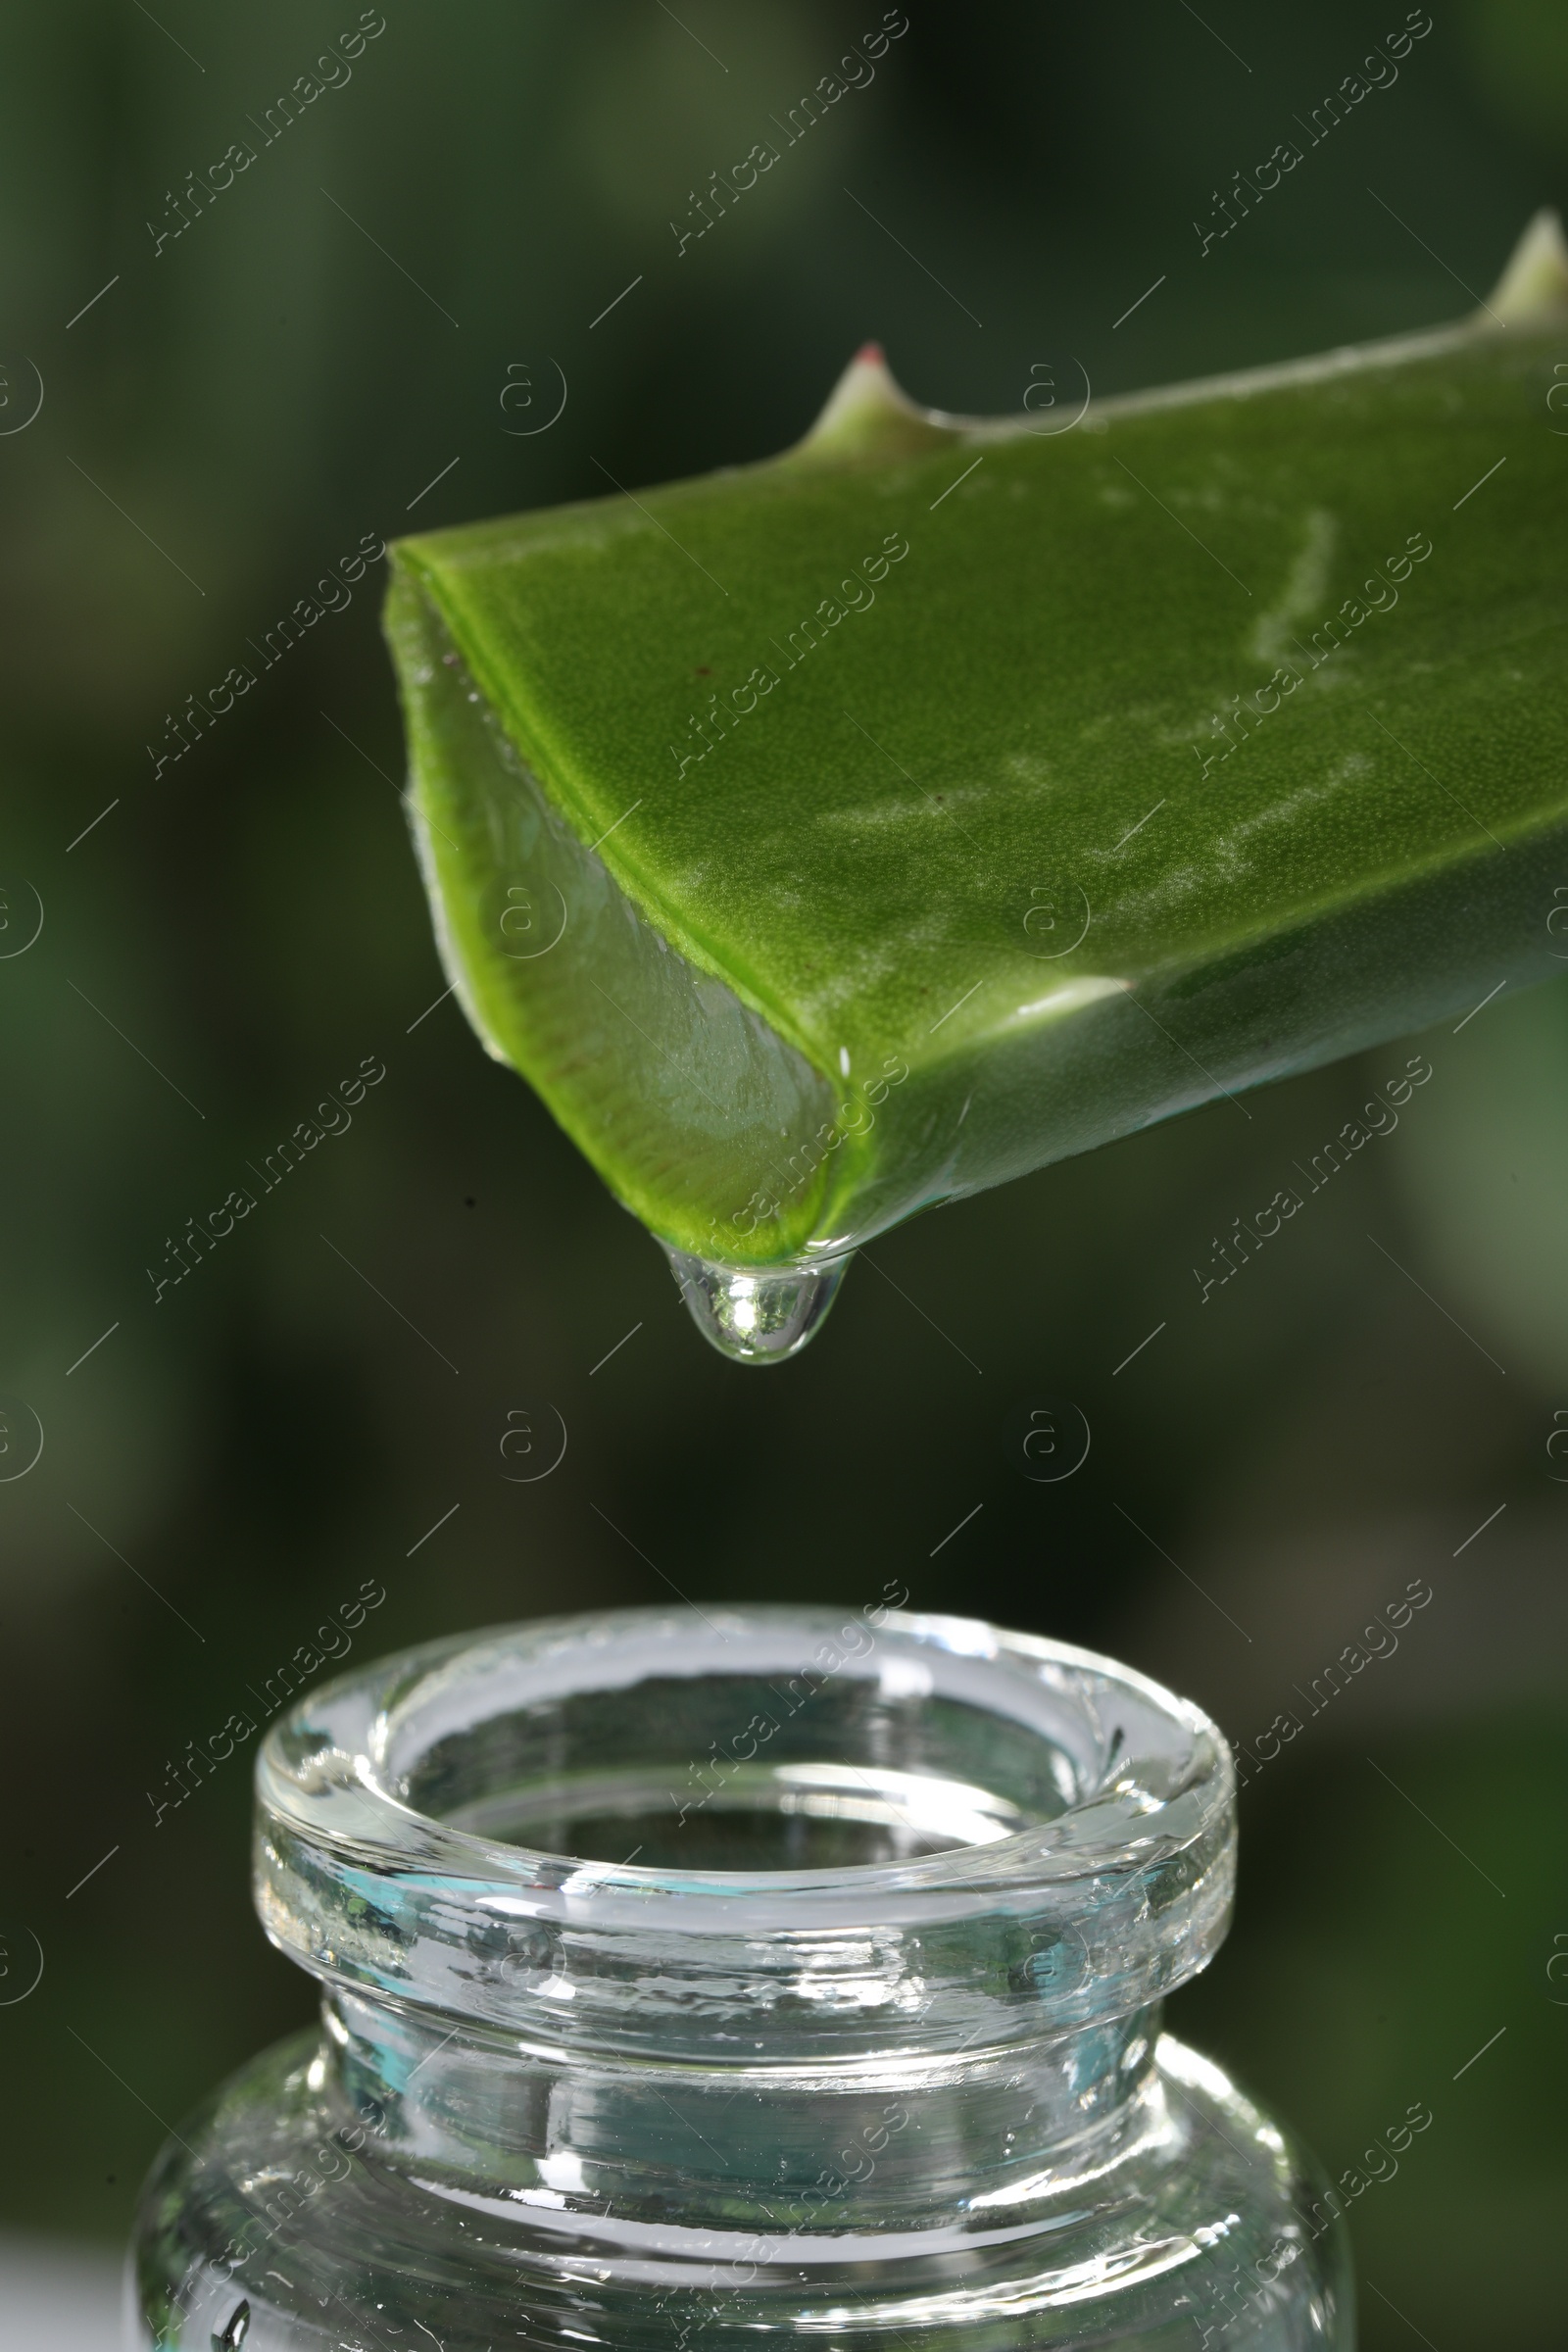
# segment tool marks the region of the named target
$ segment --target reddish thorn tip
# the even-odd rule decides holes
[[[859,348],[856,355],[856,363],[879,366],[886,364],[883,348],[878,341],[866,341]]]

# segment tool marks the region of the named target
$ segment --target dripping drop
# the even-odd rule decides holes
[[[814,1266],[768,1269],[729,1267],[663,1244],[674,1277],[699,1330],[721,1354],[738,1362],[772,1363],[796,1354],[815,1334],[831,1306],[853,1253],[824,1260]]]

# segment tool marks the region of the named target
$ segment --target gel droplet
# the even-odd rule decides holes
[[[811,1267],[775,1270],[733,1268],[663,1245],[671,1269],[699,1330],[721,1354],[734,1361],[764,1364],[782,1361],[800,1351],[819,1328],[835,1298],[853,1253],[827,1259]]]

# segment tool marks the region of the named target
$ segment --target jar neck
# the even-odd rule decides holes
[[[706,2230],[926,2229],[940,2209],[1005,2232],[1045,2182],[1075,2180],[1162,2125],[1152,2052],[1161,1996],[1203,1967],[1228,1925],[1234,1867],[1234,1785],[1224,1741],[1199,1712],[1110,1660],[961,1620],[902,1616],[880,1602],[857,1613],[747,1608],[617,1614],[510,1629],[392,1659],[312,1696],[269,1735],[258,1764],[257,1903],[270,1936],[323,1983],[329,2070],[346,2109],[371,2119],[385,2158],[458,2197],[551,2230]]]
[[[343,2105],[370,2128],[380,2157],[434,2188],[574,2233],[616,2235],[643,2226],[711,2231],[926,2230],[966,2215],[965,2241],[1026,2226],[1029,2207],[1086,2174],[1102,2175],[1165,2124],[1153,2064],[1162,2004],[1021,2042],[942,2053],[914,2048],[859,2052],[834,2065],[753,2052],[683,2064],[538,2042],[336,1987],[323,1995],[327,2070]]]

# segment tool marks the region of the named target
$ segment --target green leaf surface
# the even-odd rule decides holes
[[[793,1268],[832,1259],[912,1211],[1467,1007],[1499,982],[1548,976],[1552,886],[1568,872],[1568,587],[1564,580],[1568,354],[1568,274],[1554,221],[1535,222],[1490,306],[1462,325],[1241,376],[984,423],[916,411],[863,353],[805,444],[768,465],[407,540],[397,547],[388,623],[406,697],[416,829],[447,966],[481,1039],[532,1082],[618,1197],[668,1246],[733,1268]]]

